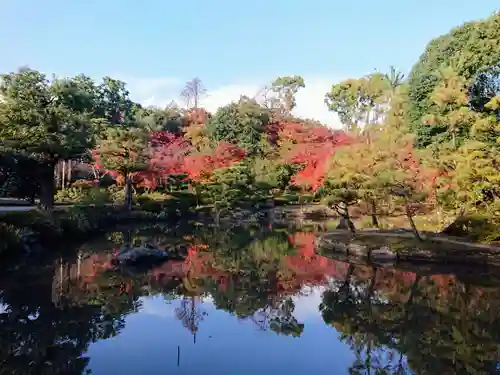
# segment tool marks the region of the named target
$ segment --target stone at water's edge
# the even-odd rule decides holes
[[[388,246],[383,246],[377,249],[372,249],[370,255],[371,259],[376,260],[385,261],[392,260],[396,260],[397,258],[397,254],[391,250]]]
[[[355,238],[349,235],[347,231],[334,231],[321,234],[317,240],[317,246],[335,252],[357,257],[365,257],[377,262],[382,262],[398,260],[405,261],[417,261],[445,263],[480,264],[491,264],[500,265],[500,247],[493,245],[466,242],[455,238],[436,235],[426,235],[423,241],[416,241],[410,232],[402,230],[378,231],[366,231],[357,233]],[[399,238],[397,252],[392,250],[389,245],[381,245],[380,239],[386,237],[391,242],[388,238]],[[370,240],[373,236],[373,243],[380,244],[376,246],[370,246]],[[363,244],[354,244],[358,239]]]
[[[133,248],[127,248],[122,250],[118,253],[116,257],[116,261],[123,264],[132,263],[148,259],[153,261],[165,259],[169,258],[169,253],[165,251],[159,249],[155,249],[144,247],[135,247]]]
[[[388,246],[383,246],[372,249],[371,250],[368,246],[354,243],[345,243],[337,241],[330,239],[326,239],[321,237],[316,242],[317,246],[321,247],[325,247],[333,251],[356,257],[362,257],[371,258],[369,259],[376,262],[379,261],[384,262],[391,261],[395,261],[397,258],[397,254],[391,250]]]

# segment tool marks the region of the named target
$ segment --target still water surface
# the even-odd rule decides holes
[[[253,374],[495,374],[499,358],[500,328],[500,287],[495,278],[497,272],[474,269],[438,269],[427,266],[375,266],[336,259],[328,251],[316,249],[314,231],[276,230],[256,227],[219,231],[203,229],[167,230],[160,228],[109,233],[106,237],[51,257],[11,267],[0,275],[0,374]],[[140,269],[112,269],[113,248],[145,243],[176,250],[179,259]]]

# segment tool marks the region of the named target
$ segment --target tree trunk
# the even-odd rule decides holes
[[[268,210],[268,221],[269,225],[272,226],[274,224],[275,220],[275,212],[274,208],[272,208]]]
[[[61,173],[61,189],[65,189],[66,183],[65,177],[66,167],[66,161],[62,160],[61,163],[61,169],[60,167]]]
[[[340,216],[340,221],[337,227],[337,229],[346,229],[350,230],[354,235],[355,233],[355,227],[353,222],[351,221],[349,213],[349,209],[348,205],[344,202],[342,202],[342,207],[336,206],[335,209]]]
[[[346,296],[350,293],[350,284],[351,278],[355,270],[355,266],[354,265],[350,263],[348,268],[344,282],[339,288],[338,293],[340,295],[342,294]]]
[[[405,207],[406,215],[410,224],[412,231],[415,237],[418,241],[422,241],[422,239],[414,222],[412,214],[407,201],[405,201]]]
[[[51,211],[54,205],[54,196],[55,180],[54,176],[56,163],[52,161],[47,165],[42,166],[42,173],[40,183],[40,206],[42,210]]]
[[[375,200],[372,200],[371,203],[371,209],[372,225],[376,228],[380,228],[377,216],[376,208],[376,204]]]
[[[378,269],[375,267],[373,267],[373,275],[371,279],[370,286],[369,284],[368,292],[367,297],[368,295],[368,300],[369,304],[371,304],[371,300],[375,291],[375,287],[377,274]]]
[[[132,181],[131,177],[129,173],[127,173],[125,177],[125,204],[128,211],[132,211]]]
[[[464,209],[466,208],[462,207],[458,215],[454,220],[454,221],[444,228],[441,232],[443,234],[454,235],[455,230],[457,226],[457,224],[465,215],[466,210]]]
[[[215,216],[215,223],[218,228],[220,224],[220,210],[216,209]]]
[[[132,231],[129,229],[128,229],[123,232],[124,243],[126,247],[128,249],[132,247]]]
[[[99,176],[97,170],[93,165],[92,168],[91,166],[94,176],[94,177],[97,181],[99,178]]]
[[[72,161],[70,158],[67,163],[67,185],[70,185],[72,180]]]
[[[413,303],[414,298],[418,290],[418,286],[422,278],[421,274],[420,276],[417,272],[415,280],[412,286],[409,297],[404,306],[404,309],[405,313],[403,321],[405,325],[408,323],[409,313],[410,315],[410,309]]]

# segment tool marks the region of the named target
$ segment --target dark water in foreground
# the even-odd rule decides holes
[[[0,276],[0,374],[253,374],[498,374],[500,334],[500,288],[494,269],[491,274],[477,269],[438,269],[421,266],[380,267],[337,260],[326,250],[315,249],[315,233],[257,228],[242,228],[235,230],[140,230],[111,233],[106,238],[27,265],[3,271]],[[115,247],[132,242],[172,248],[186,257],[147,269],[111,270],[109,264]]]

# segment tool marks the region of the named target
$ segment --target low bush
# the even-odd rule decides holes
[[[112,202],[112,194],[115,191],[110,188],[101,188],[92,181],[86,180],[78,180],[68,188],[57,191],[55,197],[55,201],[59,203],[67,203],[69,204],[82,203],[100,205]]]
[[[82,189],[77,187],[70,187],[57,191],[55,197],[55,201],[59,203],[75,203],[83,201],[87,195],[86,189]]]
[[[456,220],[443,230],[443,234],[460,237],[468,237],[470,240],[482,242],[496,242],[500,241],[500,218],[484,215],[475,214],[477,215],[461,216],[455,219]]]
[[[162,193],[154,192],[152,193],[146,193],[142,194],[137,197],[137,202],[142,210],[158,213],[168,209],[173,204],[172,201],[177,199],[170,195]]]

